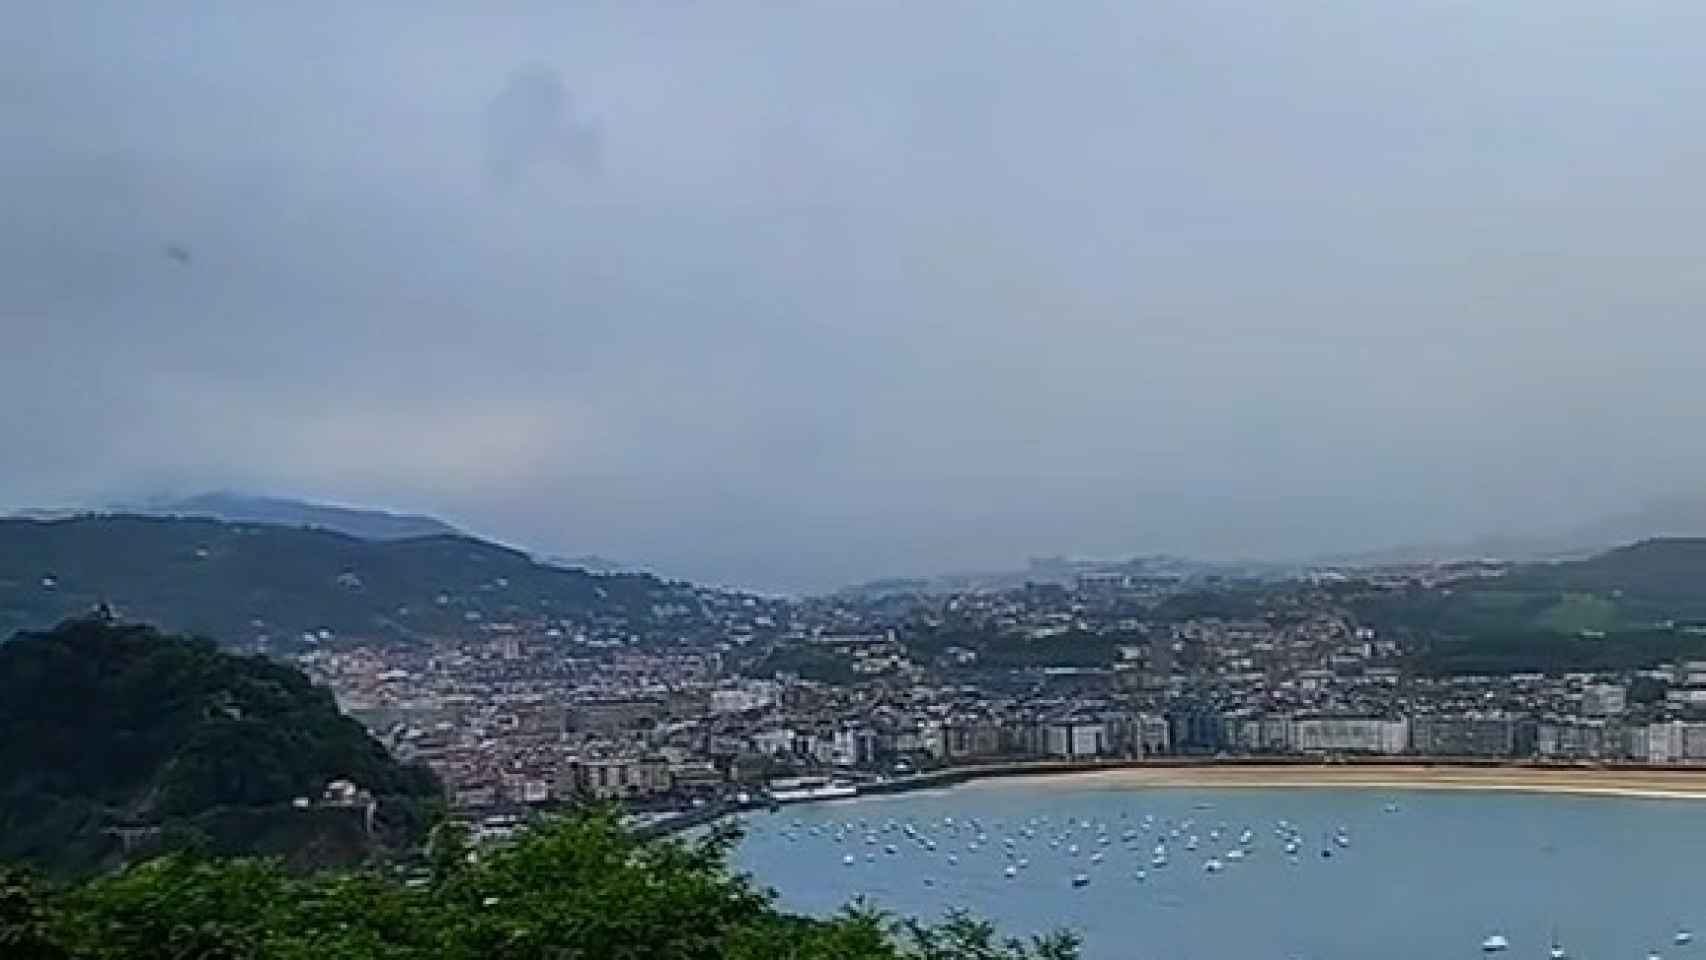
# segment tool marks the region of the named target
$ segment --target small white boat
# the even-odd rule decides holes
[[[1220,859],[1216,858],[1212,858],[1205,862],[1204,867],[1205,871],[1211,873],[1221,872],[1224,865]]]
[[[1567,960],[1567,952],[1562,946],[1554,942],[1550,947],[1548,953],[1550,960]]]
[[[1168,861],[1166,855],[1157,855],[1152,858],[1151,863],[1152,868],[1159,869],[1165,867]]]
[[[1090,857],[1090,862],[1094,864],[1099,864],[1103,862],[1104,856],[1101,852],[1097,852]]]
[[[1006,878],[1011,879],[1016,877],[1018,872],[1016,867],[1010,865],[1004,869],[1003,873]]]
[[[1502,934],[1495,933],[1487,937],[1482,941],[1481,948],[1483,952],[1488,953],[1500,952],[1508,949],[1509,945],[1508,939]]]
[[[855,857],[851,855],[847,855],[842,858],[843,865],[852,866],[855,862]]]
[[[1136,880],[1141,882],[1147,879],[1147,872],[1139,868],[1134,875]]]
[[[947,862],[951,865],[957,865],[959,861],[957,855],[949,854],[947,858]]]
[[[1068,855],[1075,856],[1079,853],[1079,847],[1076,844],[1068,846],[1067,851]]]
[[[1244,859],[1246,855],[1246,851],[1241,848],[1235,848],[1225,853],[1225,859],[1229,861],[1238,861]]]
[[[1071,883],[1073,887],[1082,887],[1088,885],[1090,879],[1087,874],[1080,873],[1073,876]]]
[[[1673,936],[1673,944],[1680,946],[1684,946],[1690,944],[1693,938],[1692,932],[1684,928],[1679,928]]]

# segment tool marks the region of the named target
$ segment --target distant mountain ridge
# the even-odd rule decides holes
[[[114,512],[161,516],[204,517],[235,523],[261,523],[322,529],[370,540],[393,540],[432,536],[461,535],[462,531],[435,517],[282,498],[222,491],[202,494],[186,498],[115,507]]]
[[[1322,561],[1354,564],[1409,563],[1488,558],[1523,561],[1577,559],[1588,557],[1620,546],[1650,540],[1667,540],[1706,536],[1706,497],[1681,496],[1652,500],[1632,510],[1595,519],[1552,533],[1490,535],[1452,544],[1413,544],[1326,557]]]
[[[555,620],[620,622],[639,635],[668,615],[672,631],[690,630],[704,617],[694,587],[642,574],[597,574],[539,563],[523,552],[459,534],[395,540],[368,540],[319,528],[228,522],[206,518],[115,515],[81,515],[60,520],[0,519],[0,638],[18,629],[40,629],[107,603],[126,617],[247,646],[295,644],[306,634],[391,640],[470,635],[492,622]]]

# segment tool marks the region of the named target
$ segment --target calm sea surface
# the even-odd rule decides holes
[[[1086,958],[1341,960],[1479,958],[1482,939],[1496,932],[1509,938],[1507,957],[1545,960],[1553,935],[1578,960],[1641,960],[1654,950],[1667,960],[1706,955],[1706,801],[1458,791],[1134,788],[1067,779],[992,781],[941,791],[792,807],[751,815],[735,864],[778,891],[784,907],[820,915],[861,897],[895,913],[931,919],[956,906],[996,920],[1005,934],[1028,934],[1065,926],[1084,936]],[[1701,932],[1700,943],[1682,947],[1672,943],[1679,926]],[[1166,843],[1167,865],[1152,866],[1157,842]],[[1211,856],[1221,859],[1220,872],[1204,869]],[[1284,852],[1288,836],[1299,845],[1295,856]]]

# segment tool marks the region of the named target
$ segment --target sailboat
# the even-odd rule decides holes
[[[1551,938],[1551,944],[1548,951],[1549,960],[1566,960],[1567,956],[1567,952],[1560,944],[1556,929],[1554,928]]]

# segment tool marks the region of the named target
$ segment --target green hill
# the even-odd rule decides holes
[[[490,622],[515,619],[608,617],[643,635],[654,622],[656,605],[699,611],[692,588],[641,574],[598,574],[537,563],[521,552],[462,535],[385,541],[366,540],[322,529],[224,522],[208,518],[101,515],[46,521],[18,518],[0,519],[0,637],[16,630],[42,628],[106,603],[125,617],[249,646],[266,640],[274,650],[297,643],[304,634],[325,630],[339,636],[394,638],[453,635]],[[671,625],[679,631],[693,627],[676,620]]]
[[[1706,657],[1706,638],[1686,626],[1706,619],[1706,538],[1675,538],[1644,541],[1581,560],[1524,564],[1493,580],[1453,584],[1449,589],[1420,589],[1364,595],[1357,604],[1361,619],[1385,633],[1411,639],[1419,670],[1449,673],[1497,673],[1514,671],[1613,670],[1649,666],[1665,661]]]
[[[1616,595],[1620,600],[1646,608],[1668,611],[1673,618],[1706,614],[1706,538],[1671,538],[1647,540],[1612,550],[1584,560],[1530,565],[1518,568],[1509,579],[1511,586],[1531,590],[1550,590],[1586,594]]]
[[[0,859],[27,859],[55,872],[77,873],[113,863],[121,851],[114,827],[160,828],[160,836],[136,835],[149,844],[192,845],[226,853],[268,852],[336,863],[362,858],[374,840],[408,842],[418,834],[425,809],[437,801],[439,788],[430,771],[399,765],[358,723],[340,713],[332,697],[293,668],[269,660],[223,653],[210,641],[164,636],[147,627],[84,618],[45,632],[20,634],[0,647]],[[377,837],[368,837],[365,810],[336,807],[293,808],[295,797],[319,798],[329,780],[350,780],[378,798]]]

